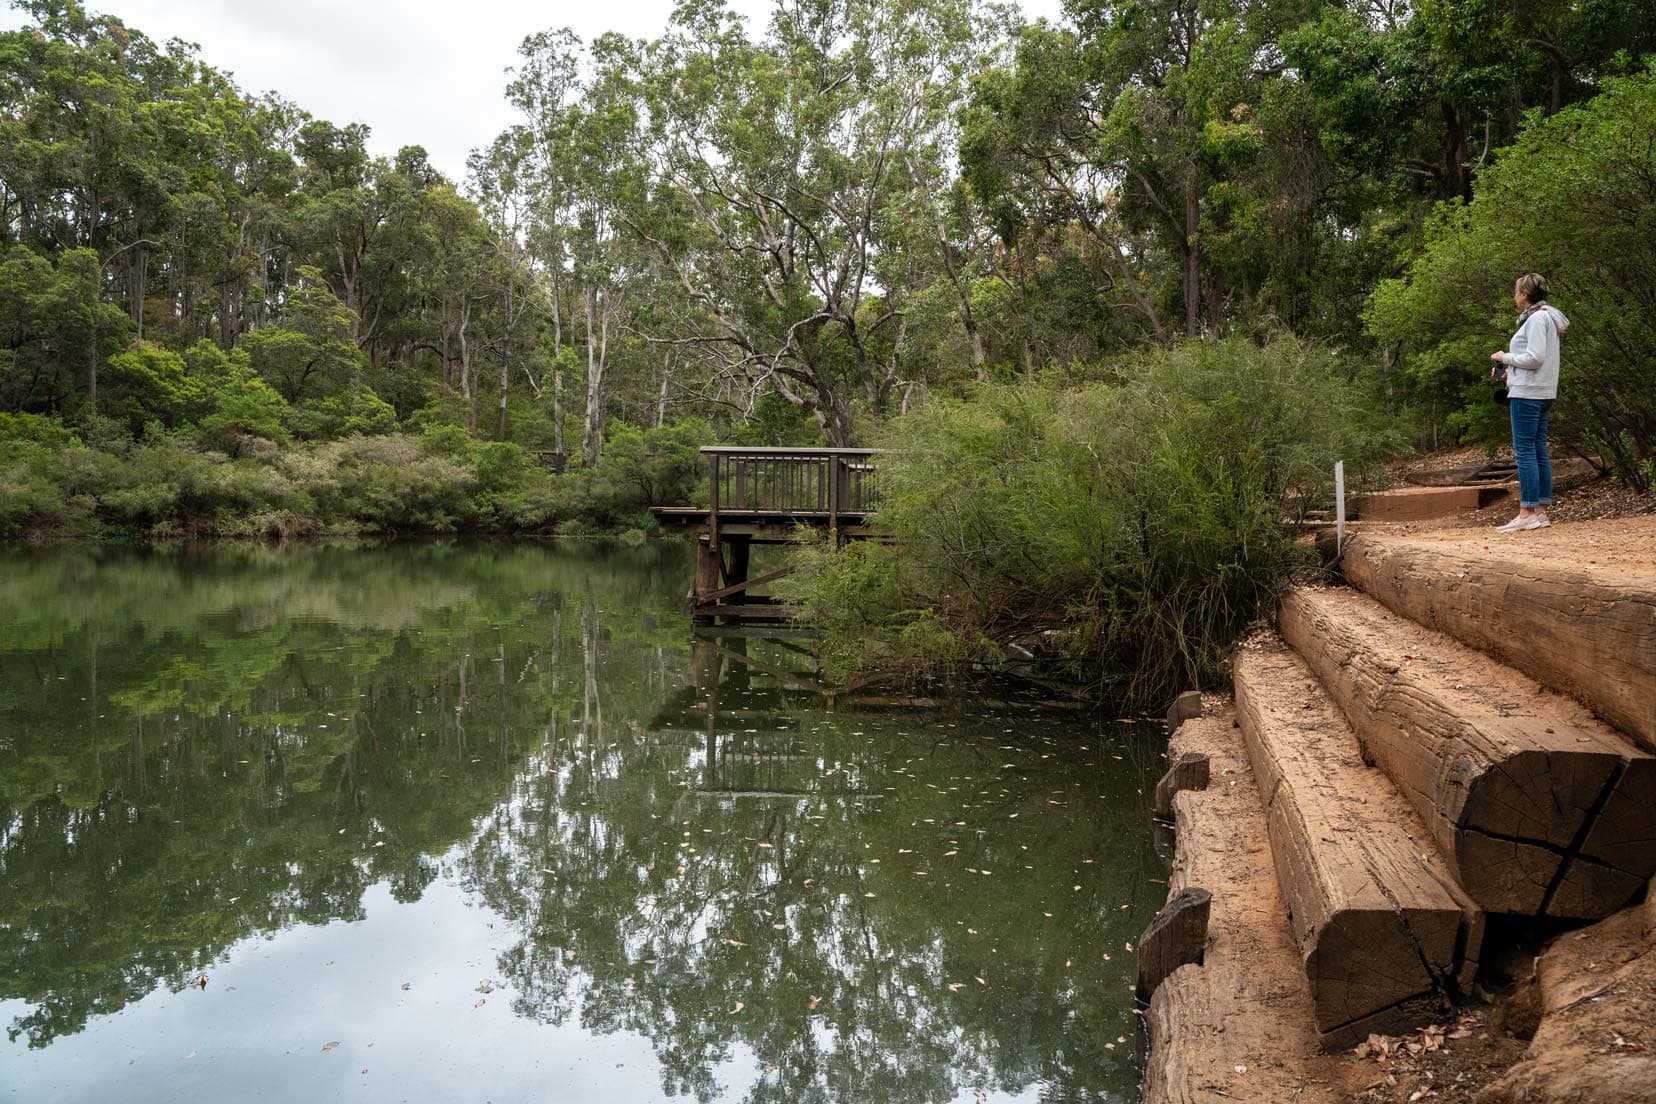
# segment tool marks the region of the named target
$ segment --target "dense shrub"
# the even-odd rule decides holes
[[[1058,638],[1063,656],[1131,675],[1129,690],[1156,697],[1183,683],[1217,680],[1227,647],[1245,625],[1268,609],[1296,558],[1284,516],[1328,492],[1335,459],[1356,467],[1379,456],[1388,441],[1341,361],[1320,349],[1283,340],[1264,347],[1237,340],[1187,343],[1114,366],[1112,381],[1065,392],[1032,385],[986,389],[973,403],[936,401],[893,422],[887,437],[895,452],[881,461],[886,491],[875,525],[898,539],[894,549],[859,548],[848,556],[806,555],[786,588],[826,632],[830,654],[846,666],[877,662],[920,672],[995,653],[993,643]]]
[[[1656,117],[1656,66],[1635,77],[1611,80],[1600,96],[1549,117],[1534,116],[1520,138],[1481,173],[1473,203],[1444,208],[1429,231],[1427,247],[1402,280],[1385,282],[1376,293],[1368,315],[1371,327],[1383,339],[1405,350],[1405,374],[1419,392],[1447,396],[1464,404],[1457,423],[1476,438],[1492,443],[1506,440],[1505,412],[1490,403],[1489,352],[1504,347],[1513,325],[1511,285],[1523,271],[1538,270],[1549,277],[1553,300],[1573,321],[1563,343],[1563,368],[1553,433],[1581,449],[1602,456],[1622,479],[1648,490],[1656,454],[1656,310],[1656,144],[1651,141],[1650,120]]]
[[[688,499],[701,476],[697,448],[713,435],[699,419],[649,431],[612,427],[612,448],[599,466],[555,477],[516,442],[479,442],[462,426],[428,420],[418,436],[389,431],[389,408],[375,398],[355,408],[371,412],[373,432],[313,443],[287,444],[282,424],[292,409],[236,357],[197,347],[182,356],[148,348],[128,364],[133,381],[211,379],[210,413],[197,422],[171,427],[161,417],[138,418],[131,413],[166,414],[159,391],[134,386],[131,396],[151,396],[124,410],[122,418],[93,418],[77,433],[52,417],[0,414],[0,538],[38,533],[87,534],[101,527],[156,536],[211,535],[291,537],[331,530],[395,532],[592,532],[651,529],[649,506]],[[334,401],[320,398],[299,411],[313,413]]]

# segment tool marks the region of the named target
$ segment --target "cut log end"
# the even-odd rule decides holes
[[[1200,692],[1193,690],[1180,693],[1171,704],[1166,715],[1166,722],[1169,732],[1175,732],[1184,721],[1203,716],[1203,707]]]
[[[1206,945],[1212,895],[1207,890],[1191,887],[1182,890],[1168,901],[1152,921],[1139,941],[1137,955],[1137,989],[1140,997],[1148,999],[1166,977],[1181,966],[1202,963]]]
[[[1656,867],[1656,761],[1571,702],[1546,694],[1530,680],[1451,640],[1412,624],[1353,591],[1296,589],[1283,598],[1282,631],[1362,735],[1364,758],[1382,768],[1410,801],[1461,885],[1479,905],[1493,912],[1591,919],[1624,906]]]
[[[1340,1047],[1372,1030],[1394,1033],[1427,1022],[1459,986],[1475,972],[1483,928],[1482,913],[1458,890],[1446,864],[1432,851],[1417,817],[1386,776],[1362,763],[1353,734],[1302,660],[1269,638],[1251,643],[1237,658],[1235,669],[1237,712],[1265,804],[1272,856],[1312,995],[1317,1029],[1325,1047]]]
[[[1209,784],[1211,771],[1209,755],[1198,752],[1185,752],[1179,754],[1157,785],[1155,793],[1155,811],[1157,816],[1165,819],[1173,816],[1172,799],[1177,793],[1187,790],[1206,790]]]

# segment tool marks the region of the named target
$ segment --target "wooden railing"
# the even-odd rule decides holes
[[[880,488],[874,450],[850,448],[750,448],[715,446],[700,449],[709,459],[710,499],[710,522],[716,527],[720,515],[785,515],[811,521],[826,520],[830,529],[837,529],[840,518],[862,518],[878,504]]]

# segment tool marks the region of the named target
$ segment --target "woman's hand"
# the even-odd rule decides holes
[[[1497,364],[1501,364],[1504,363],[1504,351],[1497,351],[1491,354],[1491,360]]]

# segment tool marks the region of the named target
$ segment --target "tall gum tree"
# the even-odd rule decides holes
[[[830,445],[852,444],[858,407],[881,416],[902,383],[903,286],[881,276],[898,261],[890,218],[918,172],[942,189],[943,132],[976,33],[969,4],[952,0],[909,0],[887,4],[856,0],[813,0],[776,9],[766,36],[752,41],[737,18],[718,0],[697,0],[680,5],[665,37],[647,47],[643,81],[649,118],[648,149],[654,187],[647,210],[630,213],[628,221],[684,295],[668,339],[712,359],[718,386],[749,399],[772,389],[810,412]]]

